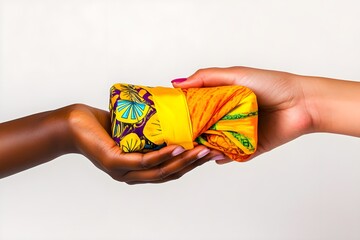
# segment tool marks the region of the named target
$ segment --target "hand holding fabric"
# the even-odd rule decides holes
[[[254,91],[257,96],[259,107],[258,151],[250,157],[252,158],[259,155],[285,143],[301,135],[311,131],[312,118],[305,100],[303,92],[303,84],[298,78],[299,76],[293,74],[282,72],[265,70],[243,67],[232,67],[228,68],[211,68],[199,70],[184,81],[179,83],[174,82],[174,86],[180,88],[189,88],[210,87],[228,85],[239,85],[248,87]],[[227,160],[220,160],[219,163],[230,162]]]

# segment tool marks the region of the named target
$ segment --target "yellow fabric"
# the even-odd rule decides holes
[[[112,136],[115,141],[124,152],[145,152],[159,149],[164,146],[172,144],[182,145],[185,149],[191,149],[196,144],[201,144],[213,149],[219,150],[232,159],[238,161],[245,161],[256,151],[257,143],[257,134],[258,112],[255,94],[248,88],[240,86],[228,86],[205,88],[178,89],[159,87],[148,87],[125,84],[116,84],[111,88],[110,107],[112,126]]]
[[[163,139],[167,145],[180,145],[188,150],[194,148],[192,136],[193,138],[191,123],[186,100],[184,95],[181,89],[175,89],[160,87],[152,88],[146,87],[142,87],[152,94],[159,121],[162,129]],[[174,123],[178,123],[175,127]]]

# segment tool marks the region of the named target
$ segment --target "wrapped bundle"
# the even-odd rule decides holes
[[[186,149],[191,149],[197,144],[201,144],[213,149],[219,150],[232,159],[238,161],[244,161],[255,152],[257,145],[257,132],[258,112],[255,94],[248,88],[240,86],[227,86],[204,88],[191,88],[187,89],[137,86],[128,84],[116,84],[111,87],[110,102],[110,110],[112,126],[112,136],[114,140],[124,152],[146,152],[159,149],[165,146],[174,144],[182,146]]]

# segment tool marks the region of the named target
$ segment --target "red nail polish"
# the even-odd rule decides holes
[[[181,83],[187,80],[187,78],[179,78],[172,80],[171,83]]]

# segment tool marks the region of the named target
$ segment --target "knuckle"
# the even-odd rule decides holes
[[[83,104],[74,104],[69,106],[68,120],[70,124],[70,126],[76,127],[78,125],[83,122],[82,116],[84,111],[87,111],[87,106]]]
[[[140,160],[140,168],[143,169],[147,169],[151,167],[151,163],[150,162],[145,156],[146,155],[141,155]]]
[[[201,76],[204,72],[206,69],[202,68],[204,69],[198,69],[195,73],[194,75]]]
[[[164,180],[168,175],[167,170],[166,172],[165,168],[161,167],[160,166],[157,174],[157,178],[160,180]]]

